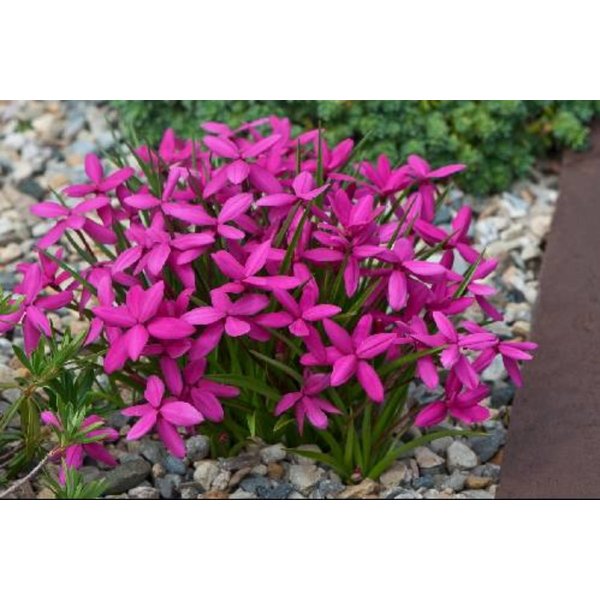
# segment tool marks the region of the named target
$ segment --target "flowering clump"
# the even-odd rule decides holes
[[[315,441],[327,451],[317,457],[337,468],[342,475],[378,476],[406,447],[401,442],[413,424],[427,429],[449,418],[470,425],[489,418],[489,411],[482,402],[490,393],[480,374],[499,354],[516,384],[521,385],[518,361],[529,360],[535,343],[502,340],[485,326],[502,317],[488,300],[495,289],[483,281],[497,265],[473,246],[469,234],[471,210],[463,206],[448,229],[434,224],[436,210],[445,197],[441,186],[465,165],[432,168],[422,157],[411,156],[406,164],[394,167],[384,155],[374,165],[360,161],[350,139],[331,149],[316,129],[294,137],[289,120],[272,117],[231,129],[220,123],[205,123],[202,142],[178,139],[168,130],[158,151],[145,147],[131,151],[131,166],[117,156],[118,170],[107,174],[97,156],[89,155],[84,166],[90,182],[66,187],[55,200],[39,203],[31,211],[53,224],[38,244],[40,262],[19,267],[24,277],[0,322],[0,333],[22,324],[27,355],[35,351],[41,339],[59,336],[47,312],[69,307],[88,324],[75,365],[95,376],[96,394],[90,394],[83,429],[120,404],[123,415],[135,418],[126,438],[132,441],[155,431],[172,455],[185,456],[184,436],[199,427],[213,437],[213,448],[234,447],[253,435],[293,447],[305,441]],[[102,443],[115,441],[114,429],[93,430],[94,441],[66,447],[67,467],[80,467],[85,453],[108,464],[114,464]],[[418,407],[407,395],[408,384],[416,378],[440,395],[428,405]],[[42,414],[43,422],[58,431],[63,427],[49,406]],[[62,243],[80,256],[81,264],[68,263]],[[124,407],[119,390],[131,389],[135,402]],[[421,442],[456,430],[426,432]],[[478,323],[463,314],[484,315]],[[467,268],[455,268],[457,255]]]

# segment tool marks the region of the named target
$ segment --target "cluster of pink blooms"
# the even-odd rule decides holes
[[[146,378],[144,400],[122,411],[136,420],[127,437],[133,440],[155,430],[173,455],[182,456],[186,450],[180,433],[205,421],[222,422],[228,399],[240,395],[240,389],[210,380],[210,355],[217,348],[244,340],[240,353],[283,335],[302,350],[294,365],[304,378],[301,387],[288,379],[274,413],[294,412],[301,433],[307,419],[316,429],[328,427],[328,414],[340,413],[323,392],[356,380],[370,402],[384,404],[394,378],[382,377],[379,367],[410,353],[419,353],[414,373],[430,390],[443,389],[438,399],[419,410],[415,425],[432,427],[449,416],[469,424],[487,419],[489,412],[481,403],[489,393],[480,373],[500,354],[514,383],[521,384],[518,362],[530,359],[535,343],[504,340],[460,315],[475,302],[490,321],[502,318],[488,300],[496,290],[483,281],[497,265],[474,248],[469,235],[471,212],[465,205],[446,229],[433,224],[440,183],[464,168],[464,164],[433,168],[421,157],[412,155],[405,164],[394,168],[384,155],[374,164],[354,161],[351,139],[330,148],[316,129],[294,137],[288,120],[271,116],[233,130],[221,123],[205,123],[202,141],[181,140],[167,130],[157,151],[144,146],[136,151],[145,168],[123,167],[107,175],[97,155],[87,155],[84,167],[90,182],[61,190],[66,203],[50,200],[35,205],[31,212],[55,224],[38,243],[40,262],[19,266],[24,278],[14,291],[23,297],[16,312],[0,317],[0,333],[22,323],[26,353],[32,353],[42,336],[54,335],[46,313],[69,306],[91,322],[85,344],[104,348],[103,367],[107,375],[124,369],[141,377],[135,366],[141,362],[156,365],[155,374]],[[76,277],[59,266],[65,251],[53,247],[68,237],[96,254],[94,260]],[[69,450],[69,465],[80,465],[84,451],[105,463],[111,461],[96,441]],[[453,269],[457,255],[472,266],[469,278]],[[54,415],[44,412],[45,423],[61,428]],[[116,433],[106,429],[108,442]],[[359,300],[358,315],[351,311]]]

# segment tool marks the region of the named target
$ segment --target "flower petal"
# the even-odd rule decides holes
[[[160,411],[161,416],[175,426],[191,426],[200,423],[203,419],[202,415],[189,403],[180,401],[166,402],[161,408]]]
[[[335,361],[330,380],[331,386],[336,387],[342,385],[348,381],[353,376],[356,371],[358,361],[355,355],[351,354],[342,357]]]
[[[195,329],[191,323],[183,318],[165,317],[158,317],[150,322],[147,327],[149,332],[154,338],[162,340],[177,340],[186,338],[194,334]]]
[[[371,400],[377,403],[383,402],[384,398],[384,390],[383,385],[376,371],[370,364],[363,360],[358,361],[357,374],[357,379]]]

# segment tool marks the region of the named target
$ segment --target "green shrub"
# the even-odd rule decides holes
[[[581,149],[585,147],[589,133],[587,125],[600,111],[600,101],[298,101],[238,101],[116,101],[125,126],[134,126],[139,135],[155,144],[165,128],[172,125],[178,134],[187,136],[202,135],[197,125],[202,121],[215,120],[235,124],[270,114],[289,117],[293,123],[303,128],[314,127],[320,122],[328,131],[328,138],[336,141],[348,136],[358,139],[370,134],[364,146],[365,157],[374,158],[382,152],[403,161],[410,152],[426,156],[434,165],[459,162],[467,163],[470,167],[458,180],[464,189],[474,194],[484,194],[505,189],[514,180],[527,174],[535,159],[564,148]]]

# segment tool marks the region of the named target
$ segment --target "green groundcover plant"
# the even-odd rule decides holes
[[[361,139],[368,135],[363,147],[367,158],[374,159],[383,152],[394,161],[404,161],[411,153],[426,156],[434,165],[457,161],[470,165],[469,169],[458,176],[457,182],[465,191],[478,195],[504,190],[515,180],[526,175],[537,159],[564,148],[582,149],[586,145],[589,131],[587,125],[600,111],[600,101],[377,101],[237,101],[120,101],[116,103],[124,122],[144,131],[151,143],[157,143],[166,127],[173,127],[178,135],[198,136],[197,122],[224,119],[234,125],[272,113],[290,118],[293,122],[306,128],[324,127],[330,140],[336,143],[347,137]]]
[[[347,481],[378,477],[408,450],[442,436],[472,434],[470,426],[488,419],[489,411],[481,402],[490,394],[480,375],[499,354],[517,386],[522,382],[517,362],[531,359],[532,342],[499,339],[486,325],[503,317],[488,300],[496,291],[484,281],[497,264],[473,247],[469,234],[471,211],[465,205],[446,229],[434,225],[435,211],[444,202],[449,178],[465,169],[463,163],[434,167],[416,154],[397,167],[383,154],[373,163],[362,160],[351,138],[330,147],[319,129],[294,135],[289,119],[271,116],[236,127],[206,121],[202,141],[177,138],[169,128],[156,149],[145,145],[113,157],[116,168],[108,172],[97,155],[86,156],[87,183],[68,186],[53,198],[33,206],[31,212],[53,224],[38,243],[39,261],[18,265],[23,278],[13,294],[0,297],[0,333],[22,328],[25,348],[13,347],[26,372],[15,384],[21,393],[0,420],[0,439],[9,473],[15,474],[36,460],[61,464],[58,480],[51,483],[58,497],[91,497],[101,492],[101,482],[84,483],[77,470],[89,459],[114,467],[111,447],[120,435],[105,422],[114,410],[130,418],[129,441],[156,433],[173,456],[185,457],[185,437],[198,429],[210,436],[213,455],[233,454],[254,438],[295,448],[303,443],[317,442],[323,453],[295,450],[333,467]],[[69,308],[87,327],[77,336],[48,316]],[[435,400],[421,406],[408,395],[409,384],[418,379],[433,392]],[[464,312],[475,303],[480,306],[481,322],[465,319]],[[66,248],[79,256],[80,262],[67,259]],[[19,429],[7,427],[18,413]]]

